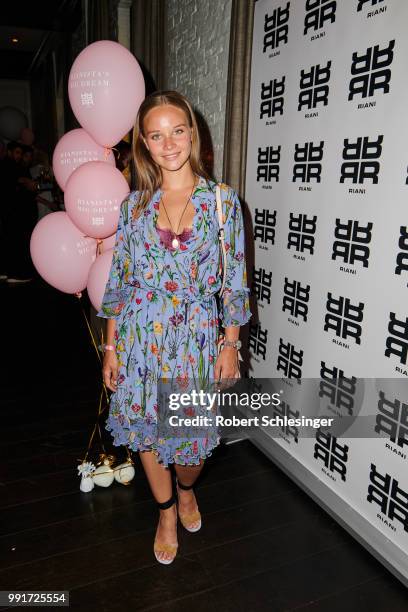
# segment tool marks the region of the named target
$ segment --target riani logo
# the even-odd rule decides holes
[[[282,371],[286,378],[290,378],[297,379],[299,385],[301,383],[303,359],[304,350],[296,350],[293,344],[284,342],[282,338],[280,338],[279,345],[277,367],[277,371]]]
[[[382,474],[377,470],[377,466],[371,462],[367,500],[370,503],[378,505],[381,511],[376,516],[392,530],[396,532],[396,527],[394,521],[396,521],[403,525],[405,532],[408,532],[408,493],[399,486],[399,481],[387,473]]]
[[[385,356],[391,359],[391,355],[395,355],[399,360],[401,364],[405,366],[407,365],[408,348],[408,316],[403,319],[398,319],[395,312],[390,312],[388,327],[388,331],[389,335],[386,339],[386,345]],[[395,370],[407,376],[408,372],[404,369],[397,366]]]
[[[285,84],[285,75],[279,79],[273,79],[266,83],[261,82],[261,95],[260,112],[259,119],[275,117],[276,114],[283,115]],[[270,125],[277,122],[276,121],[268,122],[267,120],[266,125]]]
[[[328,61],[326,65],[322,67],[318,64],[313,66],[307,71],[302,68],[300,75],[300,91],[298,99],[298,111],[305,109],[315,109],[319,104],[327,107],[329,92],[329,82],[331,74],[331,61]],[[306,113],[305,117],[308,118],[319,115],[317,113]]]
[[[380,49],[379,45],[367,48],[365,52],[361,54],[354,52],[352,56],[352,60],[351,71],[352,77],[349,84],[349,90],[348,101],[354,100],[355,95],[363,99],[374,96],[377,91],[388,94],[390,90],[391,72],[390,67],[393,61],[394,53],[395,40],[390,40],[387,47]],[[376,101],[374,101],[358,104],[359,109],[376,106]]]
[[[365,303],[352,304],[349,298],[342,296],[337,298],[333,297],[332,293],[328,291],[328,297],[326,305],[327,313],[325,317],[324,331],[333,330],[338,338],[345,340],[350,338],[354,340],[357,345],[361,344],[362,328],[363,314]],[[344,342],[333,338],[333,342],[345,348],[351,348]]]
[[[280,145],[276,147],[270,146],[262,147],[258,147],[257,183],[261,181],[264,183],[263,187],[268,188],[273,188],[270,184],[272,181],[277,182],[279,181],[280,164],[281,154],[281,147]]]
[[[280,46],[288,43],[289,28],[288,23],[290,15],[290,2],[286,2],[286,6],[281,6],[275,9],[271,15],[266,13],[264,17],[264,31],[265,33],[263,39],[263,53],[267,52],[270,48],[272,52],[269,56],[270,58],[281,53],[277,51]]]
[[[290,419],[295,419],[299,418],[300,414],[298,410],[294,411],[291,409],[289,404],[283,401],[277,406],[272,406],[272,417],[279,417],[284,420],[285,415],[287,418],[286,423]],[[298,444],[299,431],[298,427],[287,424],[285,426],[284,422],[280,427],[282,432],[280,435],[289,445],[292,441]]]
[[[328,367],[324,361],[321,362],[319,393],[319,398],[327,397],[331,404],[327,408],[339,416],[352,416],[354,411],[357,378],[353,376],[351,377],[346,377],[343,370],[333,366],[332,368]]]
[[[385,446],[403,459],[406,459],[406,454],[399,449],[404,449],[404,446],[408,446],[408,403],[397,398],[391,400],[386,398],[384,391],[379,390],[378,412],[376,419],[375,432],[378,434],[385,434],[392,443],[400,448],[396,449],[389,444]]]
[[[384,0],[356,0],[357,2],[357,12],[361,12],[363,8],[369,8],[374,7],[384,2]],[[374,15],[368,14],[367,17],[371,17],[380,12],[385,12],[386,10],[386,6],[381,8],[374,11]]]
[[[408,272],[408,237],[407,226],[400,226],[400,234],[398,244],[400,251],[397,255],[396,262],[395,274],[400,275],[404,272]]]
[[[324,433],[319,429],[316,433],[316,442],[314,448],[314,459],[323,461],[325,468],[322,468],[322,471],[333,480],[337,480],[334,474],[338,474],[344,482],[346,479],[347,466],[349,447],[345,444],[343,445],[338,442],[336,437],[329,433]]]
[[[307,142],[303,144],[295,144],[293,175],[292,181],[295,182],[299,180],[303,183],[310,183],[312,180],[318,183],[321,182],[322,162],[324,151],[324,141],[320,141],[319,143]]]
[[[353,184],[364,184],[365,181],[371,180],[373,184],[378,184],[378,177],[380,170],[380,158],[382,153],[383,135],[379,135],[376,140],[369,140],[369,136],[363,137],[358,137],[356,141],[352,142],[348,139],[344,139],[344,146],[342,156],[344,161],[341,166],[341,170],[340,183],[351,180]],[[350,193],[355,190],[349,190]]]
[[[249,336],[249,340],[248,345],[251,350],[255,360],[259,362],[260,361],[256,358],[260,355],[264,361],[266,358],[266,351],[268,336],[268,329],[263,329],[260,323],[255,324],[250,324]]]
[[[263,307],[263,305],[266,301],[266,303],[270,304],[271,300],[272,272],[270,270],[269,272],[264,269],[260,267],[261,268],[253,268],[252,290],[255,294],[259,305]]]
[[[323,28],[326,22],[334,23],[336,19],[336,14],[337,2],[334,0],[306,0],[306,13],[304,23],[304,36],[308,33],[310,29],[316,31]],[[311,40],[322,37],[323,32],[316,36],[312,36]]]
[[[300,214],[290,213],[287,249],[289,250],[293,248],[299,253],[303,253],[306,251],[313,255],[314,251],[315,237],[317,221],[317,216],[309,217],[305,214]],[[295,254],[294,257],[298,259],[305,260],[304,256]]]
[[[264,209],[260,209],[256,208],[254,218],[254,241],[260,241],[261,243],[258,247],[264,250],[268,250],[267,244],[275,245],[276,222],[277,210],[271,211]]]
[[[282,311],[290,313],[289,321],[293,322],[295,325],[299,325],[298,320],[292,320],[302,318],[304,322],[307,322],[308,308],[308,303],[310,299],[310,285],[302,286],[300,282],[295,280],[291,281],[285,276],[284,289]]]
[[[365,225],[360,225],[359,220],[348,220],[344,223],[337,217],[334,233],[335,239],[333,243],[332,260],[340,259],[346,264],[354,266],[357,262],[361,263],[362,267],[368,268],[369,262],[370,250],[369,245],[372,238],[372,233],[373,223],[370,222]],[[356,270],[342,266],[339,267],[341,271],[351,274],[356,274]]]

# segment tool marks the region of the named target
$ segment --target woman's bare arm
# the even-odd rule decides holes
[[[118,362],[116,352],[117,351],[107,350],[104,355],[103,364],[103,379],[105,384],[108,389],[114,392],[117,390]],[[107,319],[106,344],[114,346],[114,337],[116,326],[116,319]]]
[[[106,331],[107,335],[106,340],[106,344],[110,345],[114,345],[114,336],[116,328],[116,320],[114,319],[107,319],[107,326]]]

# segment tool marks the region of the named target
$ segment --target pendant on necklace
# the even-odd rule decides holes
[[[176,249],[178,248],[180,244],[179,240],[175,237],[174,237],[172,241],[172,247]]]

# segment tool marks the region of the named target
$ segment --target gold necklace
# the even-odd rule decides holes
[[[177,232],[174,232],[173,227],[169,218],[164,202],[163,195],[161,195],[161,201],[163,205],[164,209],[170,225],[171,231],[173,233],[172,246],[175,250],[176,249],[180,246],[180,242],[177,237]],[[184,208],[177,227],[177,231],[179,229],[180,223],[189,202],[192,196],[194,189],[196,185],[196,181],[195,180],[191,192],[187,200],[186,204]]]

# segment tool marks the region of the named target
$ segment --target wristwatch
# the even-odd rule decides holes
[[[222,344],[224,345],[222,346],[228,346],[236,348],[238,350],[240,350],[242,343],[239,339],[237,340],[231,341],[233,340],[227,340],[225,339]]]

